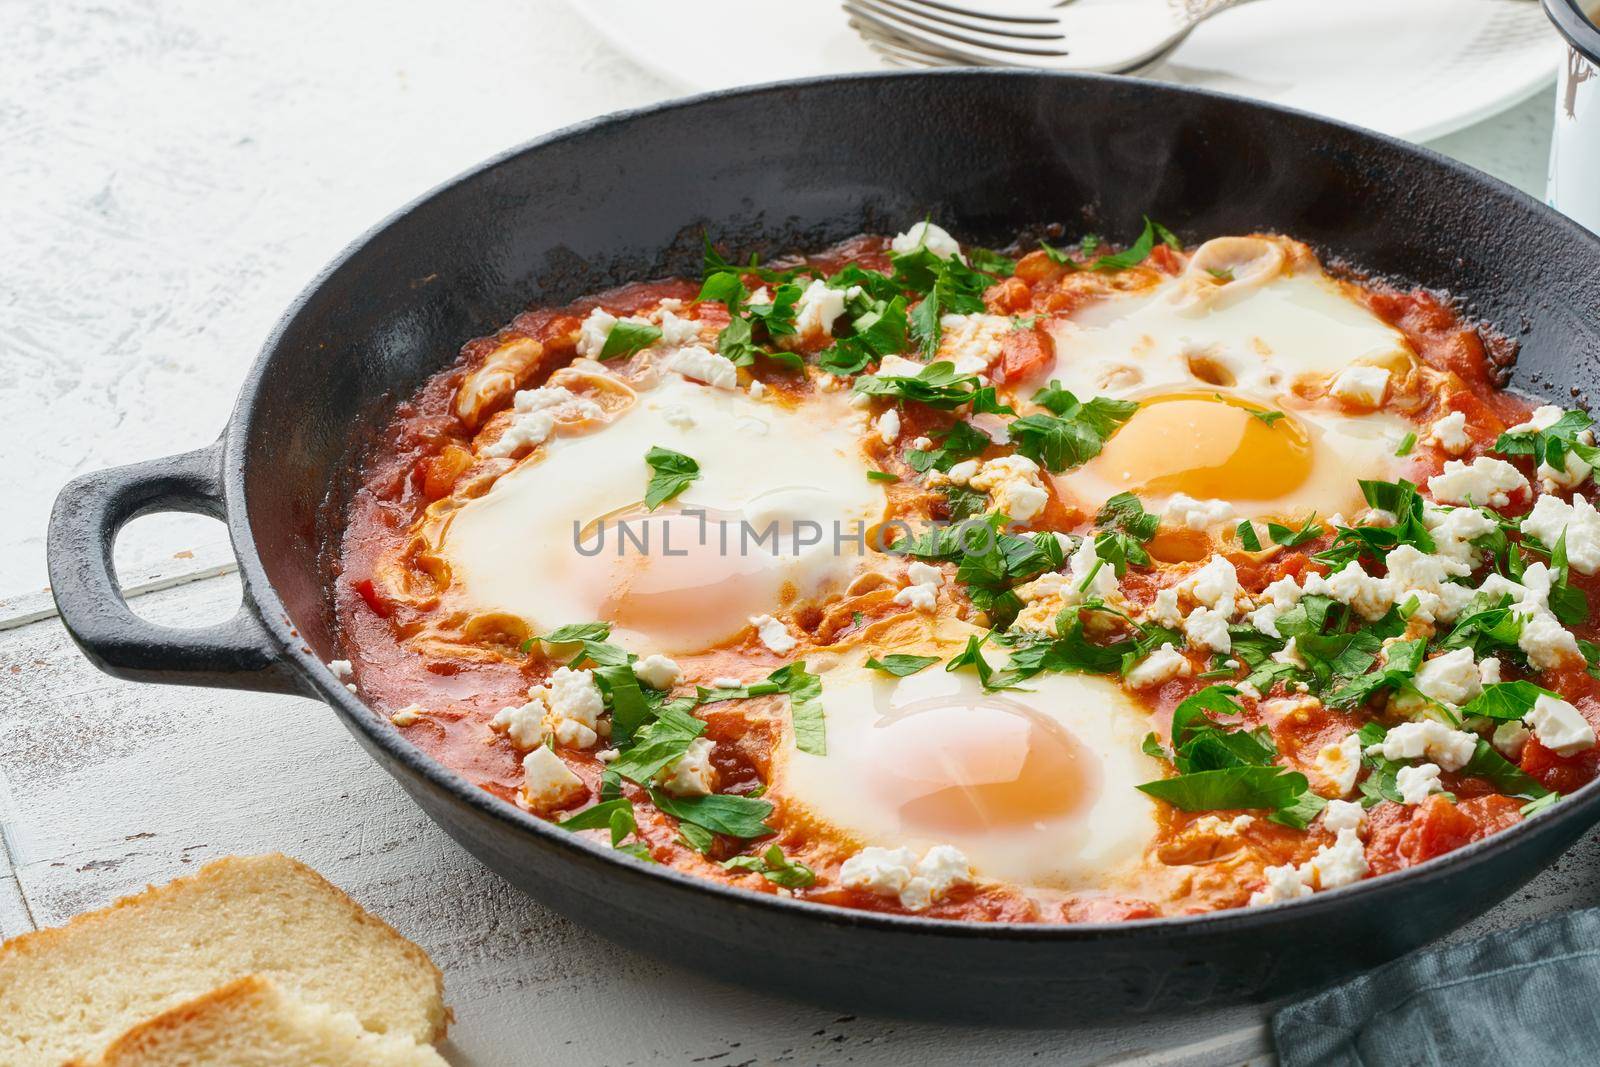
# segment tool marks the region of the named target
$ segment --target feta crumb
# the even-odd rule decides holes
[[[1426,763],[1414,766],[1407,766],[1400,768],[1396,775],[1396,786],[1405,805],[1420,805],[1432,793],[1442,791],[1442,786],[1439,780],[1440,767],[1432,763]]]
[[[1361,803],[1336,799],[1329,801],[1323,812],[1321,820],[1324,827],[1336,833],[1345,829],[1360,831],[1366,820],[1366,810]]]
[[[1361,765],[1361,740],[1358,734],[1352,731],[1339,741],[1322,746],[1318,751],[1313,761],[1313,768],[1334,790],[1337,796],[1346,796],[1353,790]]]
[[[789,632],[784,624],[770,615],[759,615],[749,617],[749,623],[756,628],[760,642],[771,651],[780,655],[786,654],[794,649],[798,642]]]
[[[866,847],[844,862],[840,869],[840,882],[847,887],[863,889],[883,896],[896,896],[907,910],[923,910],[953,887],[972,883],[971,867],[963,853],[949,844],[929,848],[920,861],[913,850],[906,848],[889,849],[873,846]]]
[[[1523,749],[1531,733],[1521,722],[1507,721],[1499,724],[1495,729],[1492,736],[1492,745],[1503,755],[1514,762],[1519,760]]]
[[[1424,441],[1434,444],[1449,455],[1458,456],[1469,448],[1472,440],[1466,431],[1466,415],[1458,411],[1450,413],[1435,421],[1430,428]]]
[[[1441,474],[1428,478],[1428,489],[1436,502],[1501,507],[1510,503],[1510,493],[1529,489],[1527,481],[1512,464],[1491,457],[1479,456],[1469,465],[1457,460],[1447,461]]]
[[[603,764],[608,764],[617,760],[620,756],[620,750],[615,748],[606,748],[597,751],[595,754],[596,759]]]
[[[846,294],[844,290],[830,287],[822,279],[813,279],[801,295],[795,306],[795,334],[784,339],[786,344],[814,335],[831,337],[833,324],[845,312]]]
[[[1414,683],[1417,689],[1426,696],[1441,703],[1454,707],[1465,704],[1482,692],[1482,680],[1471,649],[1461,648],[1434,657],[1423,663],[1416,673]]]
[[[1175,586],[1159,589],[1145,613],[1145,618],[1168,628],[1176,628],[1184,622],[1179,606],[1179,589]]]
[[[1126,684],[1136,689],[1154,686],[1191,673],[1192,667],[1188,659],[1178,652],[1171,643],[1164,643],[1131,669],[1126,676]]]
[[[655,780],[665,792],[677,796],[707,796],[715,790],[716,771],[709,759],[716,745],[710,738],[698,737],[689,743],[684,755],[666,765],[655,775]]]
[[[682,348],[672,353],[665,362],[665,369],[704,383],[714,388],[729,390],[736,389],[738,384],[737,368],[730,360],[701,346],[696,345]]]
[[[1536,501],[1532,510],[1521,522],[1521,530],[1537,538],[1547,546],[1554,547],[1564,531],[1569,564],[1573,570],[1585,575],[1593,575],[1600,567],[1600,512],[1579,493],[1569,503],[1556,496],[1542,495]]]
[[[1564,700],[1541,694],[1524,719],[1541,743],[1561,756],[1570,756],[1593,747],[1596,743],[1596,732],[1574,705]]]
[[[671,689],[682,677],[681,669],[675,661],[663,655],[651,654],[634,662],[632,666],[633,672],[638,679],[650,688],[663,691]]]
[[[893,603],[910,606],[916,610],[931,613],[937,609],[937,590],[943,583],[943,573],[936,567],[918,561],[911,564],[907,572],[909,584],[898,592],[893,599]]]
[[[1206,564],[1189,576],[1184,583],[1196,601],[1205,606],[1223,612],[1231,619],[1235,612],[1239,586],[1236,569],[1224,556],[1217,555],[1212,557]]]
[[[576,670],[560,666],[544,684],[528,690],[529,700],[522,705],[503,708],[490,722],[490,728],[505,733],[519,749],[531,749],[552,741],[573,748],[591,748],[598,739],[599,720],[604,711],[603,699],[590,669]]]
[[[1301,867],[1301,879],[1323,890],[1336,888],[1358,882],[1368,871],[1365,848],[1355,828],[1348,827],[1336,830],[1336,839],[1333,845],[1322,847],[1314,857]],[[1350,805],[1359,809],[1361,805]]]
[[[1367,748],[1368,754],[1379,754],[1390,760],[1415,759],[1425,757],[1436,762],[1442,769],[1454,771],[1466,765],[1472,757],[1478,740],[1475,734],[1451,728],[1432,719],[1398,724],[1390,729],[1382,741]]]
[[[888,408],[880,415],[876,423],[877,434],[882,442],[887,445],[893,444],[899,438],[901,427],[901,421],[899,413],[893,408]]]
[[[1350,606],[1366,619],[1375,620],[1383,617],[1394,603],[1393,584],[1387,579],[1368,575],[1358,561],[1349,564],[1326,579],[1325,584],[1327,595]]]
[[[611,331],[619,319],[597,307],[592,309],[581,325],[576,345],[578,356],[598,360]]]
[[[539,747],[523,758],[524,779],[521,789],[522,797],[529,807],[537,811],[552,809],[573,799],[580,793],[587,792],[583,782],[549,747]]]
[[[1501,661],[1496,657],[1488,657],[1478,663],[1480,685],[1484,686],[1501,683]]]
[[[1263,872],[1267,882],[1264,888],[1252,894],[1249,903],[1255,905],[1278,903],[1293,900],[1309,895],[1313,892],[1312,887],[1307,884],[1299,869],[1293,863],[1280,866],[1268,867]]]
[[[1231,638],[1229,632],[1229,614],[1205,607],[1198,607],[1184,620],[1183,629],[1187,642],[1190,646],[1224,653],[1231,652]]]
[[[1389,386],[1390,372],[1385,368],[1367,365],[1355,364],[1346,368],[1337,375],[1330,387],[1330,393],[1341,401],[1358,408],[1375,409],[1382,406]]]
[[[890,243],[890,250],[901,255],[915,252],[918,248],[925,247],[940,259],[958,258],[962,263],[967,262],[958,243],[945,229],[926,221],[920,221],[906,231],[895,236]]]
[[[1016,329],[1008,316],[978,313],[965,315],[945,315],[941,317],[941,340],[936,360],[951,362],[957,374],[983,375],[1002,353],[1004,338]]]
[[[1558,469],[1552,466],[1546,461],[1541,461],[1535,472],[1545,493],[1556,493],[1575,488],[1583,484],[1593,472],[1593,468],[1573,451],[1567,451],[1563,458],[1562,467]]]
[[[933,444],[932,440],[928,437],[924,436],[918,436],[911,443],[911,448],[922,451],[927,451],[931,449]]]
[[[336,659],[328,662],[327,667],[339,682],[350,682],[353,678],[353,664],[350,660]]]
[[[989,493],[993,510],[1001,512],[1018,522],[1026,523],[1042,511],[1050,497],[1040,478],[1038,464],[1024,456],[1014,454],[985,461],[969,483],[971,488]],[[954,480],[954,467],[950,475]]]
[[[925,364],[897,355],[892,354],[883,357],[880,362],[875,377],[917,377],[925,368]]]
[[[1470,542],[1495,531],[1499,526],[1492,517],[1477,508],[1470,507],[1440,508],[1428,503],[1424,509],[1424,523],[1434,539],[1437,554],[1472,568],[1474,564],[1481,561],[1481,554]]]
[[[1536,604],[1526,609],[1520,605],[1517,613],[1524,616],[1523,627],[1517,645],[1527,654],[1530,665],[1539,670],[1551,669],[1580,656],[1575,638],[1548,609]],[[1526,570],[1523,578],[1528,577]]]
[[[751,398],[759,400],[765,395],[767,388],[765,384],[758,379],[753,379],[750,383],[748,391]]]
[[[719,689],[733,689],[742,688],[745,683],[736,677],[728,676],[720,676],[712,679],[710,683],[711,687]]]
[[[1233,506],[1229,502],[1218,499],[1200,500],[1179,492],[1172,495],[1163,511],[1163,520],[1170,524],[1195,530],[1204,530],[1231,519],[1234,514]]]
[[[678,317],[664,302],[659,315],[659,325],[662,335],[659,343],[668,346],[682,346],[698,341],[701,333],[701,326],[698,321]]]
[[[1564,413],[1561,407],[1553,405],[1543,405],[1534,410],[1527,421],[1509,428],[1506,432],[1510,434],[1517,434],[1541,432],[1547,430],[1556,424]]]

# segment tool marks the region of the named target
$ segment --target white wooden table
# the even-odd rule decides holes
[[[318,703],[281,697],[126,685],[98,674],[73,649],[44,594],[43,523],[58,485],[80,471],[188,449],[209,441],[224,421],[241,375],[280,308],[343,243],[393,207],[493,151],[573,120],[674,95],[678,90],[628,66],[555,0],[458,0],[446,9],[422,3],[207,0],[0,0],[0,328],[0,663],[0,936],[50,924],[223,854],[280,849],[310,862],[423,945],[443,967],[458,1022],[447,1052],[462,1067],[532,1063],[745,1062],[1241,1062],[1268,1050],[1257,1008],[1135,1028],[1023,1032],[921,1025],[828,1012],[711,983],[616,947],[519,896],[436,830]],[[140,613],[182,625],[224,618],[238,598],[220,528],[206,520],[159,518],[135,524],[119,550],[119,564]],[[1436,146],[1536,193],[1542,189],[1551,102],[1543,96]],[[1600,837],[1591,837],[1494,916],[1460,937],[1600,900]]]

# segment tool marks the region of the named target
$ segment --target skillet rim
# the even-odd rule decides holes
[[[1220,936],[1246,928],[1297,923],[1453,876],[1481,859],[1512,848],[1526,838],[1581,819],[1591,826],[1600,814],[1600,778],[1589,783],[1546,812],[1418,865],[1291,901],[1156,918],[1084,923],[1002,922],[944,919],[870,911],[755,892],[640,860],[570,832],[493,796],[408,742],[386,720],[339,683],[303,639],[264,568],[250,522],[245,490],[247,428],[253,424],[264,376],[287,331],[328,282],[383,232],[402,223],[416,208],[531,151],[577,138],[594,130],[733,97],[757,96],[849,82],[925,79],[935,83],[992,80],[1134,85],[1150,95],[1198,96],[1319,125],[1412,156],[1533,208],[1579,244],[1589,244],[1600,264],[1600,236],[1505,182],[1427,147],[1304,111],[1217,91],[1114,76],[1029,69],[947,68],[936,70],[856,72],[777,81],[709,91],[582,120],[504,150],[438,184],[394,210],[353,239],[296,295],[274,324],[239,387],[239,395],[222,435],[223,485],[229,531],[248,605],[252,605],[283,660],[298,672],[312,692],[384,754],[444,793],[514,832],[523,832],[611,864],[611,876],[651,883],[663,881],[720,899],[731,907],[764,908],[838,926],[881,930],[886,933],[1027,942],[1066,943]]]

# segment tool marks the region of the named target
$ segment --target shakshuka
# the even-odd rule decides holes
[[[638,282],[560,307],[536,308],[477,341],[398,409],[363,470],[338,555],[339,676],[417,746],[500,799],[630,856],[750,890],[863,909],[983,921],[1099,922],[1286,902],[1414,865],[1533,817],[1596,776],[1600,657],[1589,605],[1600,566],[1600,515],[1583,494],[1600,459],[1588,415],[1498,389],[1512,347],[1438,296],[1329,271],[1305,244],[1274,234],[1215,237],[1191,248],[1149,220],[1129,246],[1035,241],[1000,252],[962,244],[932,222],[769,263],[728,261],[707,241],[703,278]]]

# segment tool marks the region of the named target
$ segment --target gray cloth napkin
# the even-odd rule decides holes
[[[1534,1067],[1600,1064],[1600,909],[1587,909],[1485,937],[1474,942],[1422,950],[1279,1011],[1272,1021],[1278,1055],[1284,1067],[1352,1067],[1505,1065]]]

